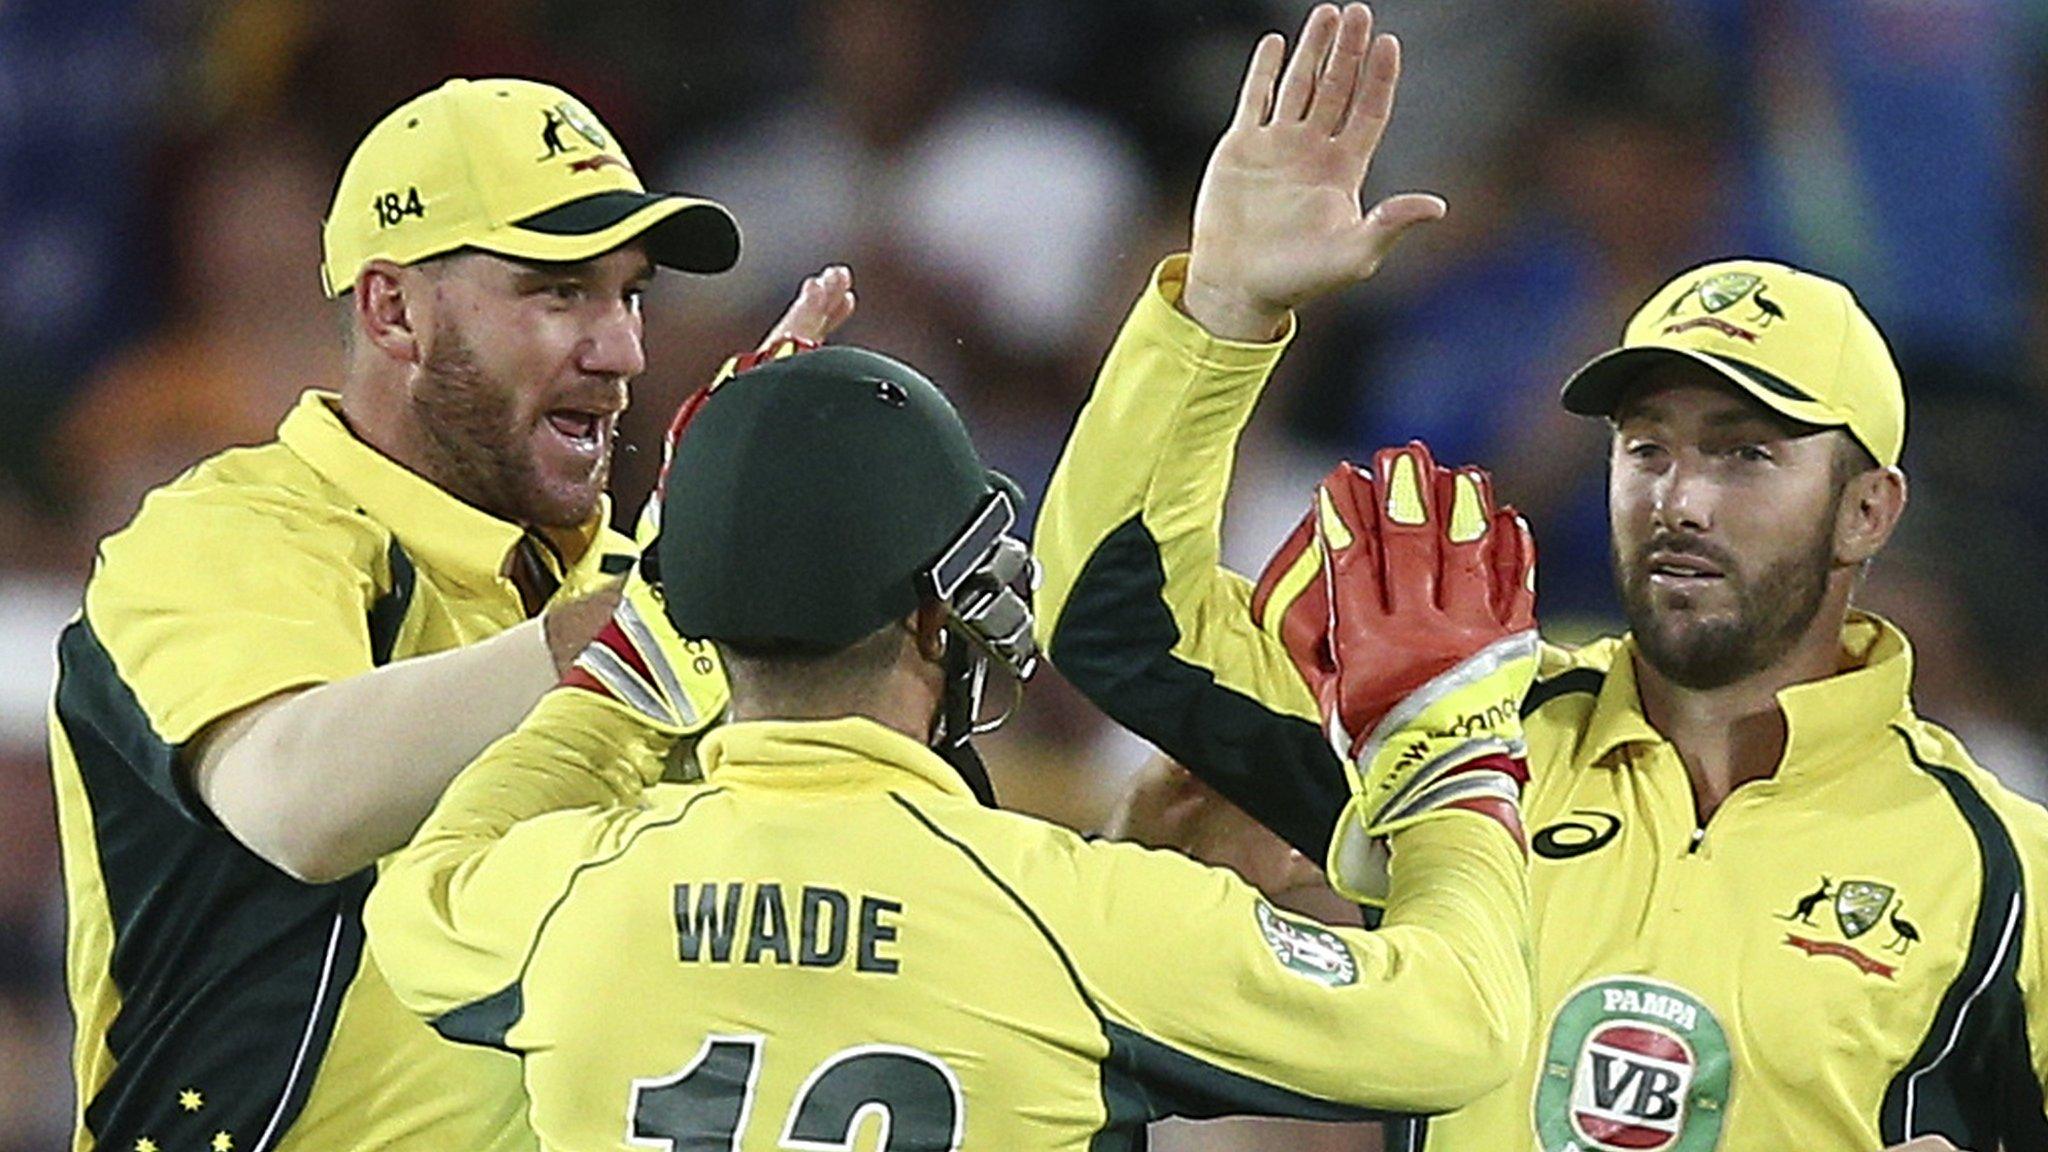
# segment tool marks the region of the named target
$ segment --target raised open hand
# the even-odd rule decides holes
[[[1213,333],[1228,338],[1262,340],[1274,337],[1289,307],[1370,277],[1406,229],[1444,215],[1445,201],[1431,194],[1396,195],[1363,210],[1361,188],[1392,111],[1400,70],[1400,47],[1393,35],[1373,35],[1373,14],[1364,3],[1319,5],[1308,14],[1291,59],[1282,35],[1262,37],[1249,64],[1232,121],[1213,152],[1196,201],[1184,309]]]

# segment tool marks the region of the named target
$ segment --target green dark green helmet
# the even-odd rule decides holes
[[[714,388],[678,438],[667,474],[657,555],[666,612],[680,634],[746,646],[829,652],[848,646],[933,599],[948,603],[973,640],[1026,676],[1037,655],[1030,639],[1029,586],[1036,570],[1022,544],[1008,534],[1021,506],[1013,484],[985,467],[956,411],[927,377],[895,359],[857,347],[833,346],[802,352],[748,369]]]

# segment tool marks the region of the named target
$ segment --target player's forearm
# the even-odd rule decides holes
[[[1260,921],[1270,955],[1247,954],[1235,983],[1253,983],[1238,1011],[1220,1010],[1229,1059],[1243,1075],[1313,1099],[1353,1108],[1434,1114],[1461,1108],[1504,1083],[1519,1066],[1528,1045],[1533,1017],[1528,947],[1528,906],[1517,848],[1490,819],[1461,814],[1398,832],[1394,888],[1387,921],[1378,931],[1313,925],[1264,912]],[[1201,1035],[1190,1050],[1216,1047],[1219,1042]],[[1275,976],[1273,958],[1292,971]]]
[[[385,861],[365,914],[372,947],[400,1001],[430,1018],[503,989],[517,974],[532,932],[579,863],[614,846],[619,832],[643,811],[635,802],[658,777],[673,738],[646,725],[630,710],[586,690],[565,687],[550,691],[512,731],[493,743],[457,775],[413,838]],[[558,822],[535,818],[581,808],[589,818]]]
[[[1046,575],[1038,599],[1041,642],[1064,675],[1108,715],[1162,748],[1292,844],[1321,858],[1331,824],[1347,795],[1341,770],[1320,733],[1316,703],[1278,639],[1262,632],[1250,616],[1250,582],[1220,566],[1220,525],[1237,443],[1285,342],[1246,344],[1218,340],[1174,307],[1182,261],[1166,261],[1109,353],[1092,397],[1078,420],[1047,496],[1033,543]]]
[[[632,710],[589,691],[564,687],[548,692],[518,725],[479,754],[447,787],[401,856],[407,858],[435,845],[460,844],[478,852],[522,822],[561,809],[632,802],[660,779],[675,738],[649,726]]]
[[[1532,1024],[1527,897],[1518,846],[1495,821],[1459,811],[1396,833],[1396,862],[1387,927],[1377,932],[1320,924],[1286,914],[1228,873],[1193,869],[1166,854],[1107,852],[1101,921],[1068,928],[1065,938],[1112,1021],[1226,1074],[1215,1079],[1216,1098],[1235,1110],[1331,1119],[1367,1110],[1436,1113],[1468,1105],[1512,1076],[1525,1052]],[[1191,990],[1207,996],[1204,1013],[1189,1018],[1184,1007]]]
[[[1373,936],[1384,953],[1384,976],[1395,1018],[1381,1023],[1390,1051],[1406,1053],[1420,1071],[1403,1106],[1433,1110],[1459,1106],[1506,1081],[1522,1060],[1533,1024],[1530,922],[1525,859],[1518,845],[1497,822],[1476,813],[1453,812],[1395,833],[1392,885],[1387,915]]]
[[[1314,973],[1335,986],[1322,990],[1293,974],[1261,984],[1258,1005],[1234,1031],[1251,1076],[1318,1099],[1376,1110],[1439,1114],[1467,1105],[1508,1080],[1525,1056],[1533,1022],[1527,893],[1518,848],[1497,823],[1476,815],[1459,813],[1396,833],[1396,864],[1388,916],[1379,930],[1325,927],[1329,940],[1317,947],[1314,929],[1270,930],[1266,941],[1292,968]],[[1251,964],[1261,976],[1271,970],[1265,956]]]
[[[1047,572],[1039,597],[1042,640],[1050,644],[1083,566],[1110,532],[1141,514],[1148,532],[1177,546],[1204,549],[1212,568],[1220,551],[1220,523],[1238,439],[1290,333],[1267,345],[1217,339],[1176,308],[1186,261],[1176,256],[1163,264],[1104,360],[1093,395],[1081,413],[1050,484],[1034,538],[1034,548]]]
[[[292,875],[313,882],[338,880],[403,844],[427,815],[452,777],[494,740],[510,731],[558,676],[539,621],[535,620],[469,647],[398,662],[258,707],[244,720],[212,738],[193,771],[196,790],[219,820],[249,848]]]

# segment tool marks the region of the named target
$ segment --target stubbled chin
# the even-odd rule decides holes
[[[551,492],[545,497],[532,500],[526,520],[534,527],[573,529],[583,527],[599,510],[598,494],[601,489],[588,495]]]
[[[543,526],[563,528],[580,526],[597,512],[609,478],[609,463],[604,459],[577,468],[547,467],[541,461],[530,475],[528,519]]]

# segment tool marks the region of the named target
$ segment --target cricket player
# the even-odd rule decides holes
[[[1486,608],[1480,621],[1415,601],[1381,622],[1433,642],[1431,655],[1359,668],[1345,684],[1392,697],[1341,719],[1430,743],[1441,769],[1364,758],[1361,777],[1400,802],[1375,810],[1400,851],[1382,931],[1329,927],[1279,911],[1233,875],[1167,852],[1088,840],[1066,829],[997,809],[967,736],[1000,721],[987,708],[1019,691],[1037,659],[1029,605],[1035,566],[1014,536],[1015,488],[985,469],[956,413],[930,381],[897,360],[840,346],[792,353],[739,371],[691,406],[666,475],[654,585],[638,581],[565,684],[455,780],[417,837],[387,864],[366,910],[371,952],[399,998],[450,1037],[521,1054],[536,1132],[547,1149],[1064,1149],[1141,1147],[1147,1120],[1244,1112],[1330,1119],[1455,1106],[1499,1084],[1526,1043],[1528,996],[1522,843],[1511,790],[1461,807],[1444,782],[1519,778],[1517,703],[1536,666],[1526,538],[1492,509],[1477,548],[1493,568],[1443,578]],[[662,701],[685,650],[646,626],[657,612],[680,634],[716,641],[731,680],[731,717],[697,745],[702,783],[659,783],[663,747],[682,727]],[[1447,738],[1440,714],[1496,701],[1498,721]],[[1412,535],[1414,556],[1435,557],[1447,523]]]
[[[1913,714],[1911,647],[1895,627],[1852,606],[1854,587],[1904,512],[1905,394],[1883,337],[1845,286],[1766,260],[1729,260],[1679,274],[1634,314],[1620,343],[1565,383],[1566,408],[1609,421],[1612,554],[1630,631],[1575,649],[1549,647],[1525,705],[1538,1025],[1516,1076],[1475,1103],[1403,1133],[1431,1151],[1706,1152],[1710,1149],[2048,1148],[2048,1065],[2048,817],[1978,768],[1953,736]],[[1362,157],[1316,123],[1323,80],[1288,74],[1276,108],[1247,101],[1213,155],[1195,211],[1191,256],[1166,263],[1125,326],[1058,467],[1035,538],[1047,571],[1040,630],[1063,673],[1101,705],[1309,855],[1328,859],[1340,888],[1355,825],[1328,836],[1332,816],[1358,800],[1317,705],[1332,638],[1384,592],[1331,562],[1330,540],[1358,523],[1314,508],[1255,585],[1218,568],[1218,530],[1237,440],[1291,331],[1291,307],[1369,276],[1385,246],[1372,240],[1399,200],[1359,215]],[[1374,476],[1445,474],[1419,445],[1376,456]],[[1369,14],[1320,9],[1307,37],[1342,48]],[[1247,92],[1260,92],[1275,55],[1262,46]],[[1401,521],[1414,512],[1388,503],[1359,515]]]
[[[737,260],[740,233],[720,205],[646,190],[603,124],[571,94],[528,80],[456,80],[403,104],[370,131],[346,166],[324,231],[324,288],[347,309],[347,377],[341,394],[307,393],[268,445],[216,455],[149,495],[131,524],[102,543],[80,615],[63,633],[50,732],[69,914],[68,985],[76,1020],[77,1150],[533,1149],[514,1061],[447,1043],[402,1009],[363,952],[361,909],[379,857],[403,843],[459,768],[518,721],[608,618],[633,543],[608,529],[605,490],[616,421],[644,359],[637,300],[656,265],[715,274]],[[814,279],[785,322],[817,337],[852,306],[845,272]],[[691,678],[693,723],[715,717],[724,692],[714,663]]]

